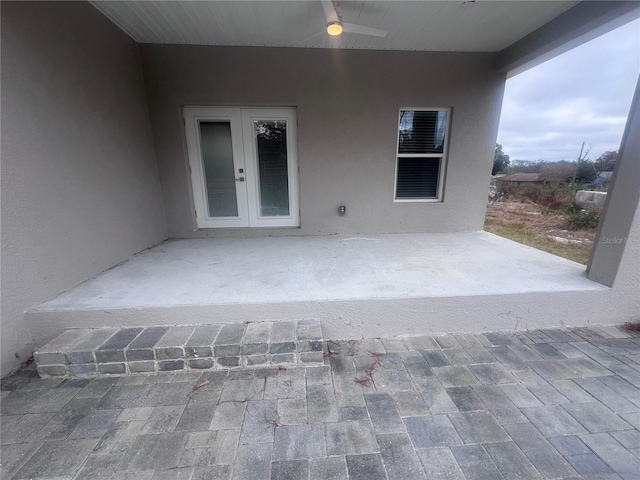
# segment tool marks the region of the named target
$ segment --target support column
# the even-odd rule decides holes
[[[621,263],[625,250],[630,249],[639,254],[640,246],[640,239],[637,235],[639,225],[634,225],[634,219],[636,212],[640,206],[640,79],[639,77],[621,144],[612,181],[605,203],[587,269],[589,279],[613,287],[620,270],[626,266]]]

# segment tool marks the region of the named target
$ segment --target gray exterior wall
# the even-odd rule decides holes
[[[32,338],[24,320],[25,310],[62,292],[165,238],[166,227],[146,101],[138,46],[89,4],[78,2],[2,2],[2,221],[2,302],[1,307],[2,375],[18,365],[30,355]]]
[[[169,237],[234,235],[435,232],[479,230],[483,226],[489,175],[491,169],[506,73],[496,73],[494,54],[365,51],[317,49],[142,45],[142,57],[167,220]],[[195,230],[195,220],[181,110],[185,106],[297,106],[298,122],[301,228],[272,230]],[[448,164],[442,203],[393,203],[398,116],[400,107],[452,107]],[[337,207],[346,204],[347,215],[339,217]]]

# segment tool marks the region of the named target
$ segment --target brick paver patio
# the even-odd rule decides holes
[[[166,373],[132,376],[103,376],[92,379],[40,379],[32,366],[2,381],[2,479],[242,479],[483,479],[640,479],[640,336],[612,327],[592,327],[507,334],[455,335],[326,342],[325,365],[253,368],[244,370]]]

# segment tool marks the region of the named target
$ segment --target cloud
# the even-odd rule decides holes
[[[590,158],[595,159],[607,150],[618,150],[640,69],[640,20],[636,20],[553,59],[512,78],[507,81],[498,138],[505,152],[513,159],[535,160],[542,159],[552,161],[577,159],[583,141],[591,147]]]

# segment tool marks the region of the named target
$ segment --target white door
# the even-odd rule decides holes
[[[198,228],[237,227],[295,227],[299,225],[296,113],[293,108],[276,108],[270,109],[248,108],[186,107],[184,111],[186,133],[197,223]]]

